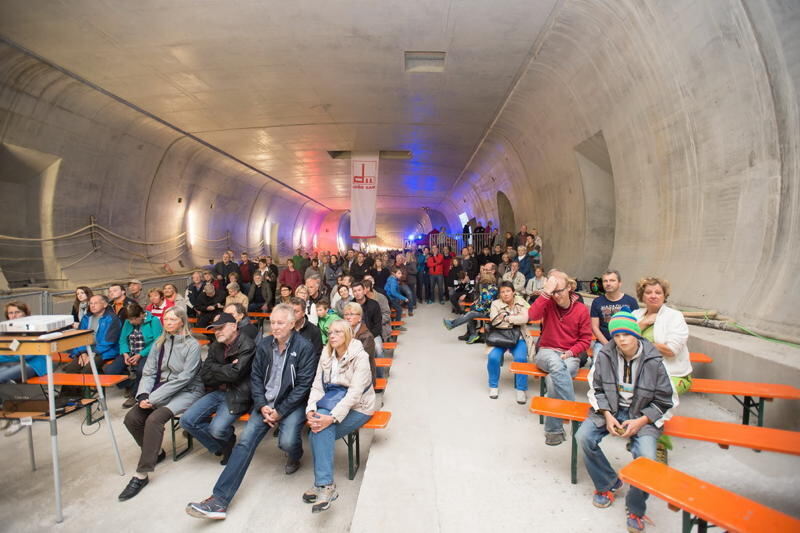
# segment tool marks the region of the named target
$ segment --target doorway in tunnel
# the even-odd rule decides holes
[[[499,220],[499,232],[501,236],[506,232],[511,232],[513,235],[516,231],[516,223],[513,208],[506,194],[501,191],[498,191],[496,196]]]
[[[576,145],[574,150],[583,190],[584,198],[585,224],[582,268],[579,274],[584,279],[599,275],[607,269],[613,252],[615,236],[615,200],[614,179],[610,156],[602,130]]]

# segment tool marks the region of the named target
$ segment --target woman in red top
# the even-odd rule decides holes
[[[299,271],[295,269],[292,259],[287,259],[286,268],[280,272],[278,279],[278,284],[289,286],[294,291],[303,281],[302,275]]]
[[[174,302],[166,299],[162,290],[158,288],[153,288],[148,291],[148,298],[150,303],[147,305],[146,310],[163,322],[163,313],[169,308],[174,306]]]

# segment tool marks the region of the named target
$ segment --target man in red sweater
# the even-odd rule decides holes
[[[438,246],[434,245],[432,248],[432,255],[427,258],[426,262],[429,272],[431,284],[431,291],[429,297],[434,300],[437,292],[436,288],[438,287],[438,297],[441,304],[445,303],[444,265],[444,257],[439,251]]]
[[[591,341],[591,324],[589,312],[585,305],[578,301],[578,296],[569,289],[568,277],[564,272],[555,271],[548,278],[540,295],[529,309],[529,320],[542,320],[542,331],[535,360],[536,365],[542,370],[549,373],[551,383],[548,392],[548,397],[574,401],[573,379],[580,365],[579,355],[588,349]],[[561,419],[548,416],[545,420],[545,440],[547,445],[557,446],[566,440]]]

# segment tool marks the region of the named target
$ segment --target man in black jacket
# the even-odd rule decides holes
[[[252,402],[250,392],[250,375],[253,358],[255,354],[255,344],[253,340],[239,331],[236,319],[231,313],[221,313],[211,325],[217,340],[210,345],[207,357],[200,369],[200,375],[208,392],[187,409],[180,419],[181,426],[211,452],[222,457],[221,464],[226,465],[236,441],[233,425],[237,418],[249,410]]]
[[[378,338],[382,336],[382,313],[379,303],[367,296],[367,290],[363,283],[359,282],[353,284],[351,287],[355,301],[361,305],[362,309],[362,319],[374,337]]]
[[[258,445],[271,428],[280,425],[279,447],[289,454],[285,469],[286,474],[293,474],[299,467],[299,462],[303,453],[301,431],[305,423],[305,409],[316,372],[316,358],[311,344],[293,329],[295,324],[294,311],[289,304],[279,304],[273,309],[270,319],[272,334],[264,338],[258,343],[251,373],[251,394],[254,404],[249,420],[225,468],[215,484],[212,496],[201,502],[187,504],[186,511],[189,515],[200,518],[224,519],[229,505],[241,483]]]
[[[232,261],[232,257],[229,252],[225,252],[222,257],[222,261],[217,263],[214,267],[213,272],[216,279],[221,280],[223,284],[227,284],[229,274],[233,272],[239,274],[239,265]]]
[[[320,329],[308,320],[305,313],[306,303],[302,298],[296,297],[290,297],[290,303],[294,312],[295,321],[294,330],[299,334],[305,338],[312,344],[317,364],[323,348]]]

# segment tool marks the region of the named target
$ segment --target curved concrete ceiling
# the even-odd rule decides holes
[[[316,2],[90,2],[75,2],[11,0],[0,3],[0,33],[11,40],[298,189],[334,209],[349,209],[348,161],[330,159],[328,150],[411,150],[412,160],[382,162],[378,207],[412,208],[440,203],[458,177],[519,74],[555,0],[503,2],[502,9],[482,0],[454,2],[393,0],[373,3],[341,2],[327,7]],[[404,72],[404,50],[439,50],[447,52],[444,73]]]

